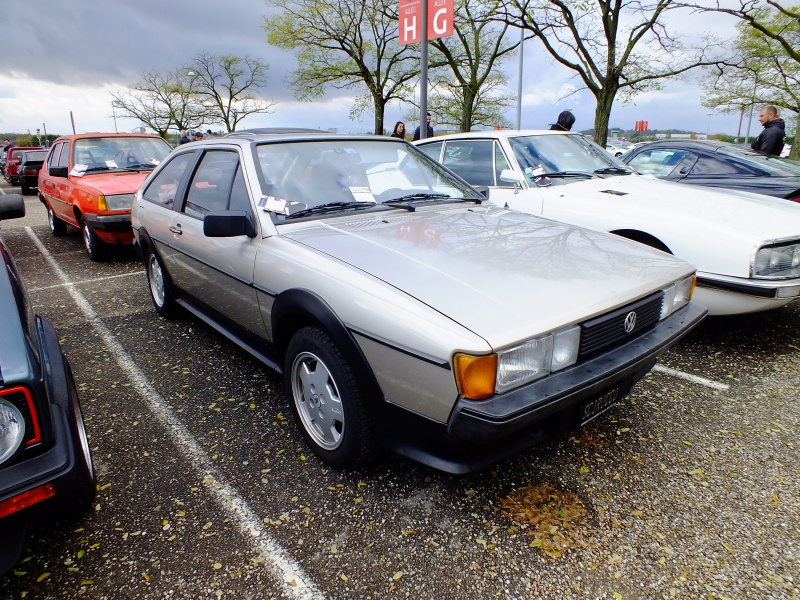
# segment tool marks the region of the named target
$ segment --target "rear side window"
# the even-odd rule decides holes
[[[169,209],[173,207],[178,187],[188,166],[194,162],[195,154],[191,152],[187,152],[178,155],[168,163],[164,167],[156,176],[144,191],[142,197],[146,200],[165,207]]]
[[[495,152],[493,140],[461,140],[447,142],[442,163],[460,176],[472,185],[479,185],[494,186],[495,182],[493,161]]]
[[[60,153],[62,145],[62,143],[57,143],[53,148],[49,155],[47,162],[48,168],[53,166],[57,166]]]

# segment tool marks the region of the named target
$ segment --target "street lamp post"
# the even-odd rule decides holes
[[[706,138],[708,139],[710,132],[710,124],[711,118],[713,114],[714,113],[711,112],[707,113],[708,118],[708,122],[707,129]]]

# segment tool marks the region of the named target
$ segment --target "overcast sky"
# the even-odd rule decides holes
[[[353,98],[332,95],[309,104],[295,101],[284,77],[296,66],[292,55],[268,46],[262,23],[267,10],[262,0],[138,0],[129,3],[110,0],[26,0],[0,11],[0,37],[4,51],[0,66],[0,131],[25,133],[44,126],[48,133],[71,133],[70,112],[74,115],[76,131],[115,131],[110,94],[136,82],[143,71],[170,71],[187,64],[200,52],[259,57],[269,65],[267,96],[276,103],[274,114],[249,116],[239,128],[278,126],[336,128],[341,132],[372,132],[373,122],[371,113],[358,123],[348,120]],[[668,83],[664,90],[640,95],[632,105],[614,104],[610,127],[632,128],[636,120],[648,120],[651,129],[681,128],[701,132],[737,134],[739,115],[712,114],[700,104],[701,91],[694,83]],[[543,53],[538,41],[527,42],[524,57],[522,128],[547,128],[561,110],[572,109],[577,118],[575,130],[593,127],[594,97],[585,90],[563,100],[564,91],[579,83]],[[689,22],[697,32],[707,23],[717,28],[718,35],[732,37],[733,22],[722,17],[705,21],[693,17]],[[387,109],[385,120],[388,129],[410,109],[394,104]],[[518,60],[515,56],[504,67],[510,75],[509,92],[516,95]],[[116,129],[123,132],[138,127],[138,122],[116,118]],[[750,131],[755,135],[762,129],[755,118]],[[517,114],[513,106],[506,117],[513,123]],[[742,135],[748,126],[745,114]]]

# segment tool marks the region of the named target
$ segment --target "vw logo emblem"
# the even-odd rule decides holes
[[[624,328],[626,333],[630,333],[635,329],[636,323],[637,315],[635,311],[630,311],[626,316],[624,322]]]

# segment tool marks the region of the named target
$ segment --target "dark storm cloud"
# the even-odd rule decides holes
[[[269,65],[267,95],[275,100],[292,98],[284,82],[287,66],[290,70],[295,62],[289,55],[267,45],[265,32],[262,27],[267,8],[261,0],[179,0],[138,0],[134,2],[121,2],[114,0],[28,0],[14,9],[0,12],[0,33],[5,49],[13,48],[14,61],[0,61],[0,74],[19,76],[61,84],[92,87],[105,84],[129,85],[135,83],[143,71],[167,72],[186,65],[200,52],[258,57]]]

